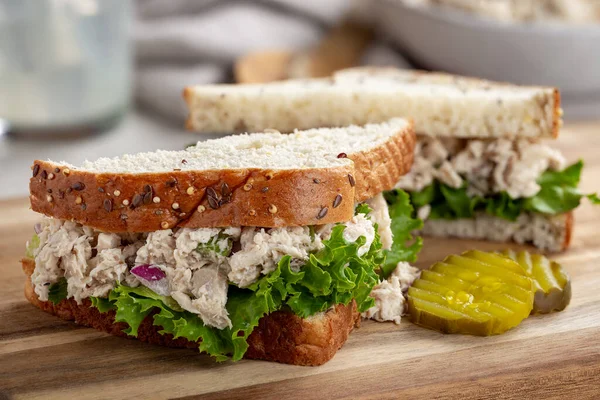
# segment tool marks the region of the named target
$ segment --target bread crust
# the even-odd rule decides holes
[[[408,172],[412,163],[416,137],[411,122],[406,128],[399,131],[386,142],[372,149],[347,155],[355,164],[342,167],[286,170],[240,169],[205,171],[179,171],[135,174],[127,173],[97,173],[75,169],[48,161],[36,160],[32,168],[34,175],[30,180],[30,202],[33,210],[55,218],[71,220],[107,232],[146,232],[177,227],[191,228],[245,226],[278,227],[314,225],[349,221],[354,214],[354,204],[375,196],[384,190],[392,189],[401,176]],[[211,187],[220,201],[216,207],[207,194]],[[343,201],[334,207],[334,201],[339,195]]]
[[[288,311],[281,310],[267,315],[260,319],[259,324],[248,338],[249,347],[243,358],[264,360],[296,365],[311,366],[321,365],[330,360],[346,341],[351,331],[360,324],[360,314],[357,310],[356,304],[353,300],[349,305],[337,305],[325,313],[303,319]],[[30,259],[22,259],[22,266],[27,278],[25,285],[25,296],[30,303],[44,311],[66,320],[120,337],[135,339],[122,332],[128,324],[114,321],[115,311],[100,313],[87,298],[79,305],[72,299],[63,300],[57,305],[39,300],[32,286],[30,277],[35,267],[34,261]],[[174,338],[169,334],[162,335],[158,333],[161,328],[153,325],[153,320],[151,315],[144,319],[138,330],[138,340],[152,344],[178,348],[198,348],[199,344],[183,338]]]
[[[565,222],[565,237],[562,246],[562,250],[560,251],[565,251],[570,246],[573,232],[574,220],[574,213],[571,211],[565,214],[566,219]]]

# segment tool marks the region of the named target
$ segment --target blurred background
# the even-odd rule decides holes
[[[0,0],[0,188],[0,198],[27,196],[31,162],[37,158],[78,164],[87,159],[160,149],[176,149],[212,135],[199,135],[183,131],[186,114],[181,92],[186,85],[223,82],[264,82],[281,79],[326,76],[338,69],[360,65],[379,65],[436,70],[522,84],[558,86],[562,90],[566,121],[600,120],[600,0],[265,0],[259,1],[207,0]]]

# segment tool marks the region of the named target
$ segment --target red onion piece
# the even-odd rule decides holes
[[[170,296],[170,288],[168,280],[166,279],[166,274],[157,266],[149,264],[144,264],[133,267],[130,271],[134,275],[135,275],[142,284],[156,293],[163,296]]]
[[[151,264],[144,264],[133,267],[130,272],[140,278],[144,279],[148,281],[157,281],[165,278],[166,274],[158,267]]]

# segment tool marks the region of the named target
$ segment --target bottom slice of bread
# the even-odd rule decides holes
[[[249,348],[244,358],[265,360],[298,365],[314,366],[323,364],[332,358],[346,341],[351,331],[360,324],[360,315],[357,310],[356,304],[353,300],[349,305],[337,305],[325,313],[320,313],[308,318],[301,318],[289,311],[277,311],[261,318],[259,324],[248,338]],[[86,299],[80,306],[72,299],[63,300],[57,305],[39,300],[33,288],[30,278],[36,264],[30,259],[22,259],[23,269],[28,278],[25,285],[25,295],[28,301],[37,307],[62,319],[103,331],[116,336],[134,338],[122,332],[128,325],[114,322],[114,311],[101,313]],[[171,335],[158,333],[161,328],[153,325],[152,316],[148,316],[139,327],[137,339],[148,343],[181,348],[197,348],[199,343],[180,338],[174,339]]]
[[[487,240],[503,242],[514,241],[521,244],[530,243],[542,250],[553,252],[563,251],[569,247],[573,226],[573,216],[572,212],[551,216],[532,213],[524,213],[514,222],[482,213],[478,214],[473,218],[467,219],[447,220],[439,219],[426,221],[422,233],[429,236]]]

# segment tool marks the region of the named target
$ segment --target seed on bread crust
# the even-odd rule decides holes
[[[70,169],[68,168],[64,168],[63,170],[63,174],[66,176],[68,176],[70,173]]]
[[[47,177],[48,175],[46,170],[43,170],[41,174],[42,179],[47,179]]]
[[[152,199],[153,203],[157,204],[160,203],[161,200],[160,197],[156,196]]]
[[[243,190],[246,191],[250,191],[252,189],[253,185],[251,183],[247,183],[243,186]]]
[[[36,177],[39,172],[40,168],[39,164],[35,164],[33,167],[33,177]]]
[[[341,154],[340,152],[337,156],[337,158],[347,158],[347,154],[343,152]]]
[[[167,180],[165,184],[169,187],[173,187],[177,185],[177,179],[173,178]]]
[[[98,187],[98,192],[103,193],[106,191],[101,187]]]
[[[251,210],[250,209],[248,213],[250,216],[254,216],[256,215],[256,211],[252,209]]]
[[[351,187],[353,187],[357,184],[356,183],[355,179],[352,174],[348,174],[348,179]]]
[[[195,188],[192,186],[191,186],[187,188],[186,193],[189,195],[193,195],[195,192]]]
[[[206,190],[207,195],[209,198],[213,198],[214,200],[218,200],[216,191],[212,187],[208,187]]]
[[[75,200],[75,203],[79,205],[79,204],[83,203],[81,202],[83,201],[81,196],[77,196]]]
[[[327,215],[328,211],[328,207],[323,207],[319,212],[317,216],[317,219],[321,219],[325,217]]]
[[[262,193],[266,193],[269,189],[268,187],[265,187],[261,189],[261,191]]]
[[[53,202],[53,196],[51,195],[47,195],[46,198],[47,202],[49,203]]]
[[[142,195],[138,194],[135,194],[132,200],[132,206],[134,207],[138,207],[143,204],[143,199]]]
[[[113,193],[114,196],[116,197],[120,196],[121,192],[119,190],[115,190]]]
[[[200,213],[204,212],[206,210],[205,206],[201,205],[200,204],[197,208],[197,211]]]
[[[105,209],[107,212],[111,212],[113,207],[113,203],[111,199],[105,199],[103,203],[104,210]]]
[[[231,195],[231,191],[228,184],[225,182],[223,182],[221,186],[221,193],[224,198],[227,197],[229,197]]]
[[[342,202],[343,198],[341,194],[337,194],[333,202],[333,208],[337,208]]]
[[[60,170],[57,166],[54,170],[54,171],[56,174],[60,173]]]
[[[79,181],[80,182],[76,182],[71,186],[73,190],[81,191],[85,189],[85,185],[84,183]]]
[[[179,203],[175,202],[173,203],[172,204],[172,208],[175,210],[179,209],[180,205],[179,207]]]
[[[52,173],[49,173],[47,179],[50,180],[54,179],[55,176],[54,173],[50,172]]]
[[[143,204],[147,205],[151,203],[153,198],[153,194],[151,190],[150,192],[145,193],[145,194],[143,197]]]
[[[124,206],[128,206],[129,204],[129,200],[125,199],[122,201],[122,203]]]
[[[278,209],[277,208],[274,204],[270,204],[268,211],[272,214],[273,214],[277,213]]]
[[[168,222],[164,221],[162,222],[161,223],[161,228],[163,229],[167,229],[169,226]]]
[[[219,201],[214,198],[210,196],[207,197],[209,205],[212,209],[218,209],[220,206]]]
[[[320,182],[321,181],[317,178],[314,178],[313,181],[315,184],[319,184]]]

